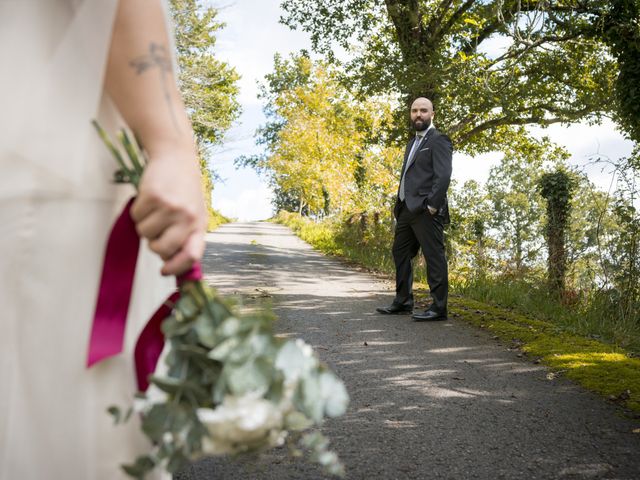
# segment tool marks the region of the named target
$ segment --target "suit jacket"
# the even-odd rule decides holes
[[[405,192],[405,203],[410,212],[417,214],[428,210],[428,205],[438,209],[436,215],[442,215],[445,223],[449,223],[449,216],[447,196],[447,192],[450,182],[452,170],[452,143],[448,136],[444,135],[435,128],[431,128],[422,140],[408,167],[405,167],[416,137],[411,140],[406,147],[402,171],[406,176],[404,180]],[[394,212],[397,219],[401,202],[397,200]]]

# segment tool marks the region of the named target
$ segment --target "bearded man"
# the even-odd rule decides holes
[[[427,266],[427,278],[433,303],[425,312],[413,313],[412,318],[416,321],[447,320],[448,270],[444,240],[444,225],[449,223],[447,193],[452,171],[452,141],[433,126],[434,110],[432,102],[422,96],[413,101],[410,112],[411,124],[415,133],[406,148],[394,213],[396,221],[392,251],[396,270],[396,292],[394,300],[389,306],[377,308],[378,312],[384,314],[400,314],[413,312],[414,299],[412,290],[413,278],[412,261],[421,247]]]

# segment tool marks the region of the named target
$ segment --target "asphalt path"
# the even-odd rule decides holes
[[[275,329],[282,335],[301,338],[313,345],[323,360],[344,380],[352,400],[346,416],[328,421],[323,429],[347,467],[347,479],[640,479],[640,433],[634,433],[640,424],[614,405],[560,377],[549,378],[548,371],[496,342],[491,335],[458,319],[426,323],[412,322],[410,317],[377,315],[374,308],[392,301],[392,283],[318,253],[282,226],[258,222],[227,224],[208,236],[204,264],[205,278],[222,293],[241,296],[248,305],[271,302],[278,317]],[[282,448],[255,460],[240,462],[217,458],[201,460],[177,478],[181,480],[227,479],[306,480],[327,478],[319,468],[298,459],[290,459]]]

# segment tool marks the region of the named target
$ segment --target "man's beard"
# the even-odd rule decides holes
[[[423,131],[429,128],[431,124],[431,119],[426,119],[428,120],[418,120],[412,121],[412,126],[415,131]]]

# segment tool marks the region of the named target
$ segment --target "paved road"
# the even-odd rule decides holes
[[[272,301],[279,317],[276,328],[282,334],[301,337],[315,346],[321,356],[346,382],[352,401],[347,416],[329,421],[324,430],[347,465],[347,479],[640,479],[640,434],[631,433],[639,424],[622,416],[617,408],[563,379],[548,380],[544,368],[517,357],[486,334],[460,320],[432,323],[413,323],[408,316],[391,317],[374,314],[375,307],[391,301],[390,283],[318,254],[282,226],[263,223],[227,224],[209,236],[204,263],[206,278],[225,293],[238,293],[255,302],[263,298]],[[277,451],[256,462],[239,463],[207,458],[193,466],[180,480],[229,479],[308,480],[325,478],[318,469]]]

